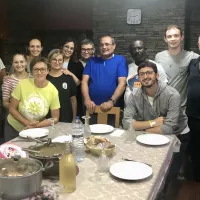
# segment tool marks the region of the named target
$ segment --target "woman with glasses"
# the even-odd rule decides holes
[[[50,67],[50,71],[48,75],[47,74],[47,79],[57,88],[59,96],[60,104],[60,117],[59,121],[62,122],[66,122],[71,123],[76,116],[77,110],[76,89],[76,85],[72,77],[73,76],[63,74],[61,70],[64,62],[62,52],[58,49],[53,49],[48,55],[48,62]]]
[[[17,85],[20,80],[29,78],[30,76],[30,74],[26,72],[26,68],[27,62],[25,56],[22,54],[15,54],[13,57],[11,70],[10,71],[10,76],[7,76],[4,80],[2,87],[3,99],[3,106],[7,109],[9,109],[10,99],[11,99],[11,95],[14,89]]]
[[[29,41],[29,45],[27,49],[28,49],[29,55],[27,57],[27,71],[30,72],[30,63],[33,58],[40,56],[43,49],[41,42],[42,41],[36,38],[34,38]]]
[[[83,114],[84,116],[83,110],[82,97],[81,90],[81,86],[80,86],[82,78],[83,69],[84,69],[82,64],[79,60],[78,62],[77,53],[77,46],[75,40],[74,40],[70,38],[65,41],[63,46],[62,47],[62,52],[64,60],[63,67],[64,73],[69,75],[72,76],[72,77],[75,82],[77,86],[77,96],[76,94],[77,100],[77,115],[81,117]]]
[[[59,120],[59,110],[60,106],[57,89],[53,86],[54,85],[45,78],[49,72],[46,59],[42,57],[36,57],[31,61],[30,65],[30,69],[32,73],[33,77],[28,79],[20,80],[13,92],[11,100],[9,107],[9,114],[7,119],[7,123],[5,125],[5,130],[4,132],[6,141],[10,140],[18,136],[18,133],[24,129],[28,129],[32,128],[50,126],[51,124],[51,120],[45,118],[49,110],[51,111],[51,118],[54,118],[56,124]]]

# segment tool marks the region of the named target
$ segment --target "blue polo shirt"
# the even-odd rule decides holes
[[[109,100],[112,96],[118,85],[118,78],[121,77],[127,77],[128,73],[128,68],[126,60],[124,56],[114,54],[112,58],[108,60],[104,60],[103,58],[99,57],[93,57],[88,61],[84,70],[83,75],[88,75],[90,76],[89,83],[89,95],[92,101],[97,105],[99,105]]]

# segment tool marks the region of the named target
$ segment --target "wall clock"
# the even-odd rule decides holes
[[[127,14],[127,24],[141,24],[141,9],[128,9]]]

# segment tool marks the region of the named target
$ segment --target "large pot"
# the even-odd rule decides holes
[[[69,148],[69,144],[63,143],[53,143],[49,144],[45,143],[41,144],[42,143],[37,143],[39,144],[33,145],[28,147],[28,149],[37,151],[40,153],[34,152],[29,152],[29,156],[32,158],[40,160],[43,164],[45,166],[49,161],[53,162],[53,167],[52,167],[48,169],[43,172],[43,176],[58,176],[59,174],[59,158],[66,150],[66,148]]]
[[[2,158],[4,159],[0,159],[0,196],[2,199],[15,200],[20,200],[26,198],[30,196],[34,193],[41,187],[42,179],[42,171],[45,170],[41,161],[35,159],[21,158],[14,159],[12,158]],[[50,163],[51,166],[46,167],[48,168],[52,166],[52,163]]]

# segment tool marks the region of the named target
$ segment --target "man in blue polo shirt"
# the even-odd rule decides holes
[[[126,60],[123,56],[114,54],[114,49],[115,51],[116,45],[113,37],[108,36],[104,36],[100,38],[100,57],[92,57],[87,63],[83,73],[82,86],[82,92],[86,108],[88,109],[90,113],[94,112],[96,105],[100,106],[102,111],[106,112],[110,110],[114,105],[119,106],[119,101],[118,103],[119,98],[123,93],[125,89],[126,83],[126,78],[128,74],[128,68]]]

